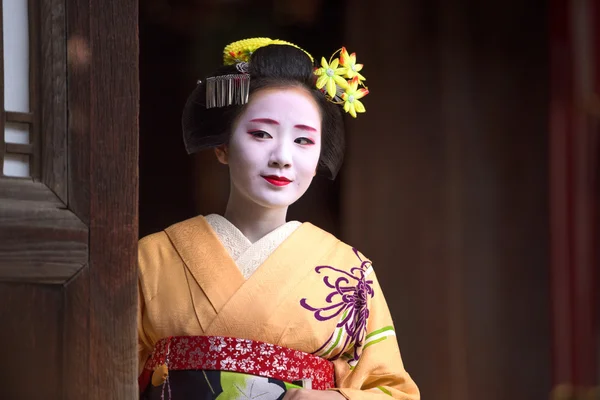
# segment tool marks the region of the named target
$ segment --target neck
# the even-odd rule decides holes
[[[248,240],[253,243],[279,227],[286,223],[287,207],[277,208],[266,208],[244,199],[231,193],[228,202],[224,217],[241,231]]]

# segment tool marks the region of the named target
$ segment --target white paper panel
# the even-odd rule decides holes
[[[19,123],[5,122],[5,142],[7,143],[30,144],[29,131],[29,124]]]
[[[3,19],[4,75],[4,87],[5,111],[29,112],[29,41],[27,0],[2,0]]]
[[[4,153],[4,159],[3,172],[5,176],[20,177],[30,177],[29,159],[29,155],[13,154],[8,154]]]

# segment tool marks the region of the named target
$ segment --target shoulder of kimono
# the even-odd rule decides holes
[[[163,242],[168,241],[168,238],[163,230],[146,236],[138,240],[138,251],[142,251],[147,249],[153,246],[159,245]]]
[[[150,234],[142,238],[138,242],[138,253],[140,256],[146,253],[150,253],[166,249],[175,249],[166,231],[170,229],[176,229],[180,227],[194,227],[198,225],[198,220],[203,217],[199,216],[182,221],[178,222],[170,226],[165,230]]]
[[[142,272],[148,268],[151,264],[158,263],[165,261],[164,258],[176,252],[172,244],[164,230],[144,237],[138,241],[138,261],[139,267]]]
[[[332,258],[342,261],[335,266],[349,271],[354,267],[360,266],[364,262],[368,264],[367,268],[372,268],[372,260],[355,247],[342,241],[330,233],[312,225],[311,228],[323,235],[331,239],[334,244],[332,251],[329,254],[328,258]]]
[[[331,233],[323,229],[308,222],[304,222],[302,225],[309,229],[310,234],[317,236],[321,239],[319,240],[328,241],[336,246],[336,250],[341,251],[348,251],[348,250],[352,251],[353,247],[347,244]]]

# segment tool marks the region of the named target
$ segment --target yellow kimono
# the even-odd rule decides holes
[[[142,238],[139,243],[139,350],[140,371],[158,340],[171,336],[218,336],[244,338],[273,344],[314,354],[332,361],[335,373],[335,388],[349,400],[388,398],[419,400],[418,388],[404,368],[395,336],[392,320],[384,297],[371,264],[361,253],[308,222],[283,229],[257,244],[267,248],[273,247],[266,256],[253,255],[252,246],[232,256],[232,244],[223,242],[205,217],[200,216],[171,226],[164,231]],[[245,258],[246,271],[237,266]]]

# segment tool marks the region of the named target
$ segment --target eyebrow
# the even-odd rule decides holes
[[[295,128],[306,131],[315,132],[317,132],[318,131],[314,128],[310,126],[299,124],[301,125],[295,125]]]
[[[275,125],[280,125],[278,121],[268,118],[255,118],[257,119],[253,119],[249,122],[255,122],[268,124]],[[317,132],[317,130],[311,126],[300,124],[294,126],[295,128],[306,131]]]
[[[275,125],[279,125],[279,123],[275,120],[268,118],[255,118],[257,119],[253,119],[249,122],[256,122],[270,124]]]

